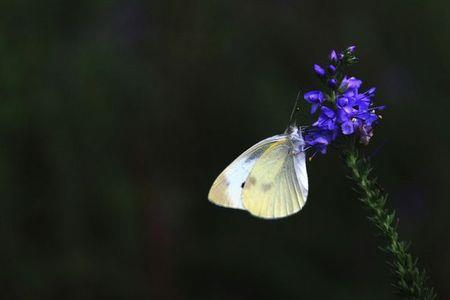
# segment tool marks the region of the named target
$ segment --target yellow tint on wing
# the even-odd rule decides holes
[[[280,218],[296,213],[302,208],[306,201],[306,196],[300,187],[299,180],[296,173],[294,162],[293,145],[289,139],[285,139],[272,144],[266,150],[259,158],[251,170],[245,184],[242,195],[243,205],[250,213],[258,217],[269,219]]]

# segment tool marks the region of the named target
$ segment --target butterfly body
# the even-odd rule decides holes
[[[215,204],[226,207],[246,210],[255,216],[268,219],[281,218],[291,215],[299,211],[306,202],[308,191],[308,181],[306,169],[305,155],[303,149],[304,143],[300,129],[296,126],[290,126],[285,133],[264,139],[250,148],[233,161],[215,180],[208,194],[208,199]]]

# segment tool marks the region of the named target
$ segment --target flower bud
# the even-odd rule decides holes
[[[325,76],[325,70],[320,66],[316,64],[314,66],[314,70],[317,75],[322,78],[323,77]]]
[[[328,85],[332,90],[333,88],[333,90],[337,88],[338,84],[337,86],[337,80],[333,78],[328,81]]]
[[[332,50],[330,54],[329,58],[331,62],[336,63],[338,60],[338,56],[335,50]]]
[[[327,69],[329,73],[329,74],[334,75],[336,72],[336,67],[333,65],[329,65]]]
[[[353,45],[351,46],[346,49],[349,54],[353,54],[355,52],[356,46]]]

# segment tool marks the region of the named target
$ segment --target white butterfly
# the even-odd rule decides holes
[[[306,168],[305,155],[303,150],[304,142],[300,128],[294,124],[288,127],[285,133],[264,139],[247,150],[231,163],[215,180],[208,194],[208,199],[215,204],[226,207],[247,210],[253,215],[261,218],[272,219],[285,217],[300,211],[306,202],[308,191],[308,181]]]

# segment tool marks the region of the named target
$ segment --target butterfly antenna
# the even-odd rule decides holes
[[[299,90],[299,91],[296,98],[294,106],[291,113],[289,121],[286,128],[285,133],[289,132],[289,131],[292,126],[296,126],[296,122],[297,116],[300,111],[300,102],[301,90]]]

